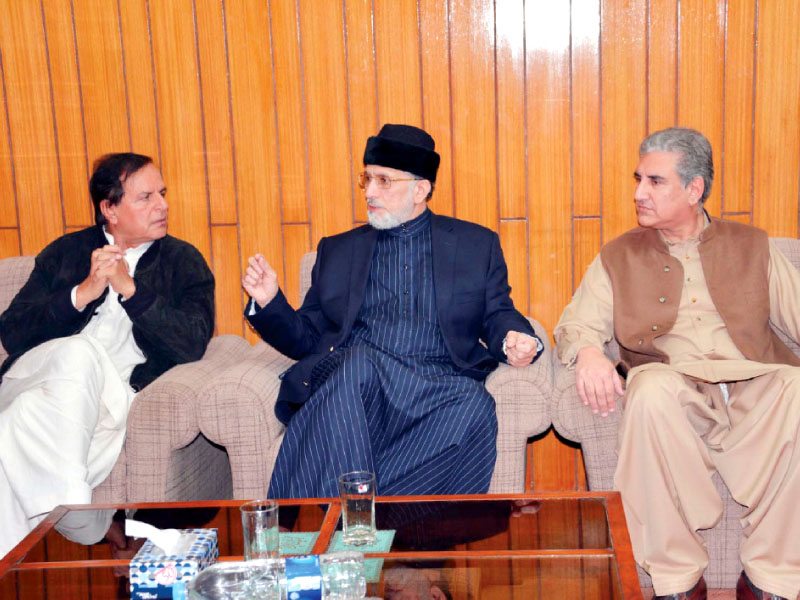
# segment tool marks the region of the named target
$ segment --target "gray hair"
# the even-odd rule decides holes
[[[673,152],[679,154],[676,170],[685,188],[697,175],[704,180],[704,189],[700,201],[702,205],[710,194],[714,173],[712,150],[710,143],[700,132],[693,129],[681,127],[672,127],[652,133],[644,139],[639,148],[639,157],[648,153],[657,151],[664,152]]]

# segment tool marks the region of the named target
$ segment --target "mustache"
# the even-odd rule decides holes
[[[369,206],[376,208],[385,208],[383,204],[383,203],[380,202],[376,200],[367,199],[366,201]]]

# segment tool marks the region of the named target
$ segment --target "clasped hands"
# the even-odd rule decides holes
[[[575,372],[576,385],[579,396],[584,405],[589,406],[593,413],[606,417],[610,412],[614,412],[616,406],[615,395],[622,397],[624,393],[623,382],[617,373],[613,363],[606,357],[600,349],[594,346],[588,346],[578,350]]]
[[[95,249],[91,255],[90,272],[87,278],[79,285],[76,292],[76,309],[81,310],[88,304],[102,295],[106,288],[110,285],[113,291],[127,299],[136,292],[135,282],[129,273],[129,266],[125,258],[124,253],[117,245],[106,245],[101,248]]]

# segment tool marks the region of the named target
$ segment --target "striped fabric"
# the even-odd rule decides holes
[[[426,211],[423,215],[392,230],[381,232],[374,252],[365,297],[348,344],[336,350],[314,370],[311,383],[314,393],[290,422],[275,464],[269,491],[271,498],[338,496],[337,476],[352,470],[375,471],[379,495],[484,493],[488,490],[496,455],[497,423],[493,399],[481,382],[459,375],[451,361],[438,326],[432,277],[430,213]]]

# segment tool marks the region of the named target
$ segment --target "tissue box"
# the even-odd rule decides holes
[[[216,529],[181,529],[181,538],[174,554],[167,555],[149,540],[141,547],[129,564],[131,598],[137,600],[165,599],[182,600],[186,598],[187,585],[196,575],[206,567],[217,562],[219,554]]]

